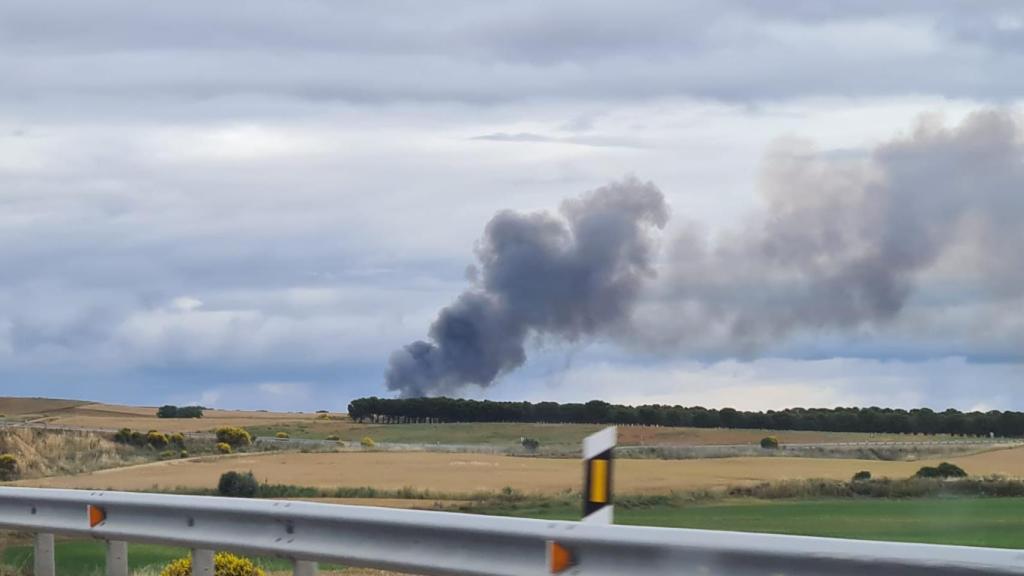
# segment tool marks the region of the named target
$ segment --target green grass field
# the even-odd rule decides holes
[[[1024,548],[1024,498],[928,498],[909,500],[870,499],[772,502],[748,501],[674,507],[661,507],[616,509],[616,522],[620,524],[772,533],[845,538],[1008,548]],[[549,519],[579,519],[579,507],[563,504],[485,510],[491,513]]]
[[[92,540],[68,540],[56,542],[55,550],[56,572],[62,576],[98,576],[105,573],[105,548],[103,542]],[[129,568],[132,572],[141,571],[156,574],[166,564],[189,553],[187,549],[144,544],[130,544],[128,554]],[[27,545],[19,545],[6,548],[0,555],[0,565],[9,566],[30,574],[32,566],[32,547]],[[276,558],[253,558],[254,562],[268,571],[275,570],[284,571],[292,568],[289,561]],[[325,569],[332,568],[325,565]]]
[[[105,548],[103,542],[90,540],[57,541],[55,552],[56,570],[58,574],[67,574],[73,576],[99,574],[103,574],[105,565]],[[144,544],[129,544],[129,567],[133,571],[153,566],[162,566],[175,559],[187,555],[188,551],[183,549]],[[32,563],[32,547],[24,545],[8,547],[0,557],[5,565],[25,569],[27,573],[31,571]]]
[[[465,444],[509,447],[518,445],[520,437],[526,436],[537,439],[545,446],[558,445],[578,446],[584,437],[602,428],[598,425],[489,423],[411,424],[391,425],[355,424],[348,421],[314,421],[270,426],[248,427],[249,432],[262,437],[272,437],[278,431],[288,432],[292,438],[310,438],[321,439],[334,435],[347,442],[358,442],[367,435],[379,442],[420,444]]]

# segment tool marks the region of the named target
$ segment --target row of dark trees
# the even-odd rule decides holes
[[[157,415],[160,418],[202,418],[204,408],[201,406],[183,406],[165,405],[158,408]]]
[[[685,426],[689,427],[923,434],[946,434],[980,436],[1024,437],[1024,412],[962,412],[952,409],[938,412],[925,408],[909,410],[881,408],[795,408],[763,412],[741,411],[730,408],[714,409],[665,405],[625,406],[594,400],[586,403],[526,402],[503,402],[456,399],[443,397],[396,399],[370,397],[353,400],[348,407],[350,417],[360,422],[393,423],[498,422],[590,423],[630,425]]]

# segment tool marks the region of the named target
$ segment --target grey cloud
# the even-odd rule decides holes
[[[347,3],[293,2],[286,8],[272,2],[175,3],[148,7],[110,0],[94,3],[9,2],[0,9],[0,72],[6,80],[2,97],[10,108],[38,114],[69,108],[107,114],[173,113],[183,107],[232,111],[225,98],[273,109],[277,100],[312,102],[331,100],[375,104],[413,101],[491,104],[541,99],[616,101],[682,96],[747,103],[818,95],[864,96],[920,93],[1003,101],[1017,96],[1024,88],[1019,55],[974,49],[1017,45],[1020,31],[1000,29],[998,17],[1022,16],[1020,6],[996,1],[979,10],[976,3],[894,2],[839,3],[691,2],[649,1],[628,4],[577,2],[447,2],[444,9],[416,2]],[[929,37],[924,48],[907,39]],[[864,37],[871,37],[870,50],[860,50]],[[891,29],[880,35],[879,23]]]

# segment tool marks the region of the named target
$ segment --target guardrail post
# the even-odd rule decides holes
[[[55,576],[54,543],[54,535],[47,533],[39,533],[35,535],[34,548],[34,568],[33,572],[34,576]]]
[[[294,560],[294,568],[293,572],[294,576],[317,576],[318,572],[318,563],[314,561]]]
[[[214,576],[214,550],[194,549],[191,551],[192,559],[192,576]]]
[[[124,541],[106,541],[106,576],[128,576],[127,549],[127,543]]]

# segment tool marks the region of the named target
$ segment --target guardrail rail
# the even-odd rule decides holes
[[[0,528],[35,533],[35,575],[54,576],[54,534],[81,536],[107,541],[107,575],[128,576],[126,542],[142,542],[191,548],[194,574],[213,575],[213,551],[222,550],[292,559],[296,575],[313,576],[319,561],[425,575],[525,576],[547,574],[595,575],[828,576],[967,576],[1024,574],[1024,551],[681,529],[591,524],[428,511],[403,510],[289,501],[118,492],[0,487]]]

